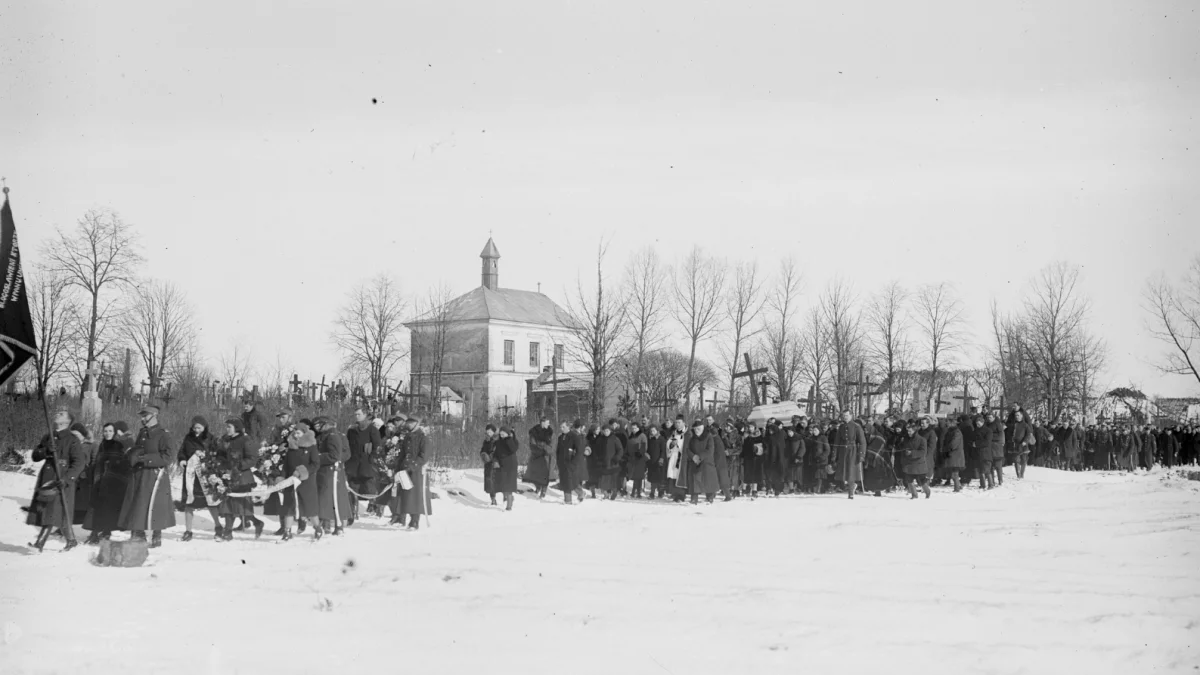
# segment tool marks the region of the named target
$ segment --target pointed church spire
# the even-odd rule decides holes
[[[500,255],[491,237],[489,237],[488,241],[480,255],[482,259],[482,286],[491,290],[496,290],[498,287],[498,262]]]

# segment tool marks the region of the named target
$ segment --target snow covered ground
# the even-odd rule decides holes
[[[988,493],[935,491],[934,498],[811,496],[694,506],[594,501],[571,507],[519,497],[513,513],[452,500],[441,491],[430,528],[414,533],[389,529],[376,519],[355,524],[346,538],[276,544],[274,538],[215,544],[206,518],[192,543],[179,543],[183,520],[142,569],[97,568],[92,546],[61,554],[62,540],[53,540],[41,556],[26,552],[35,531],[22,522],[33,478],[0,472],[0,672],[323,673],[404,672],[416,667],[439,673],[839,673],[1196,673],[1200,664],[1200,484],[1162,471],[1132,476],[1029,469],[1027,479]],[[454,474],[452,482],[485,500],[477,474]]]

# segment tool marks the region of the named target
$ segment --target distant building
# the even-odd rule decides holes
[[[440,383],[462,399],[462,414],[475,417],[522,412],[528,408],[531,386],[556,359],[560,373],[581,375],[585,368],[569,359],[568,346],[574,335],[566,326],[566,314],[553,300],[541,293],[499,287],[499,251],[490,237],[480,256],[482,260],[481,285],[450,302],[446,311],[435,320],[426,315],[406,324],[411,332],[411,391],[428,393],[439,351],[443,351]],[[433,339],[440,331],[444,332],[445,340]],[[440,342],[446,346],[440,350],[435,345]]]

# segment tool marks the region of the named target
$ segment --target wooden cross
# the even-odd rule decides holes
[[[758,384],[761,386],[761,402],[765,405],[767,401],[767,388],[770,382],[765,375]]]
[[[664,421],[666,420],[668,407],[678,404],[678,399],[671,400],[667,398],[666,391],[666,387],[663,387],[663,397],[657,401],[651,401],[650,404],[651,408],[657,407],[661,409],[660,418]]]
[[[766,368],[753,369],[748,353],[744,353],[743,355],[746,366],[746,370],[742,372],[735,372],[733,376],[735,379],[743,377],[748,379],[753,406],[759,405],[759,400],[754,381],[754,376],[760,374],[766,374],[769,370]],[[765,403],[765,386],[763,397]]]
[[[712,394],[712,398],[710,402],[710,414],[715,414],[715,407],[718,402],[717,396],[718,392],[715,389]],[[701,401],[703,405],[703,398]]]
[[[292,379],[290,383],[292,387],[292,391],[295,393],[301,393],[301,389],[300,387],[301,383],[296,373],[294,373]]]
[[[954,396],[953,399],[963,401],[961,412],[965,413],[968,412],[968,406],[971,401],[976,400],[976,397],[971,396],[970,397],[966,380],[964,377],[963,392],[962,396]]]
[[[314,385],[320,390],[320,397],[324,398],[325,394],[325,390],[327,386],[325,382],[325,377],[323,374],[321,381],[318,385]]]
[[[174,397],[172,393],[172,389],[173,383],[169,382],[167,385],[166,392],[160,397],[164,402],[168,407],[170,402]]]
[[[502,411],[502,416],[507,417],[508,411],[516,407],[508,405],[508,397],[509,396],[505,395],[505,405],[499,407],[498,409]]]

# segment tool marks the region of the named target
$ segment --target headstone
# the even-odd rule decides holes
[[[102,402],[96,389],[98,371],[93,367],[86,370],[88,389],[83,393],[82,406],[82,412],[83,424],[90,429],[99,432],[102,415]]]

